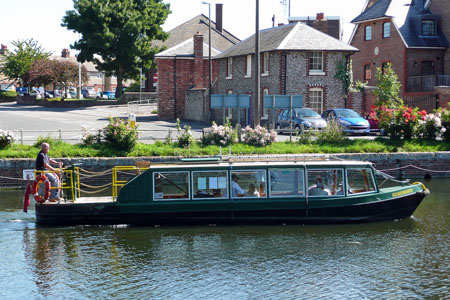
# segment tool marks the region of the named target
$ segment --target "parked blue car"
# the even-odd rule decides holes
[[[114,99],[115,97],[115,92],[111,91],[105,91],[104,90],[103,95],[105,95],[109,98],[107,99]]]
[[[351,134],[370,134],[370,125],[368,121],[362,117],[356,112],[350,109],[330,109],[323,112],[322,116],[325,120],[330,121],[330,120],[337,119],[344,129],[344,132]]]

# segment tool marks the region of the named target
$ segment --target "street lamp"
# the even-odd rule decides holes
[[[211,42],[212,44],[211,37],[211,4],[208,2],[203,1],[202,4],[208,5],[208,9],[209,29],[209,43],[208,41],[209,47],[209,105],[211,105],[211,101],[212,85],[212,68],[211,49]],[[225,120],[222,121],[225,122]]]

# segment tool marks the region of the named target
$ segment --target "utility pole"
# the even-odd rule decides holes
[[[259,0],[256,0],[256,19],[255,42],[255,89],[254,109],[253,117],[254,119],[253,124],[255,127],[260,124],[260,102],[261,104],[260,97],[260,47],[259,16]]]

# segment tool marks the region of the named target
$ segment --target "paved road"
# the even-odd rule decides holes
[[[14,130],[16,135],[20,137],[19,129],[23,129],[23,136],[24,144],[31,144],[35,142],[38,136],[45,136],[49,135],[58,138],[60,133],[58,132],[61,128],[62,139],[72,143],[79,143],[81,136],[81,129],[83,125],[92,130],[97,130],[104,127],[108,122],[108,117],[114,117],[127,118],[128,114],[127,109],[127,105],[120,105],[74,108],[52,108],[37,106],[21,106],[14,103],[0,103],[0,129],[7,130]],[[174,139],[176,136],[176,131],[175,122],[158,121],[157,115],[150,113],[151,109],[145,114],[137,116],[137,123],[142,131],[140,135],[142,142],[150,143],[156,140],[164,140],[168,133],[168,129],[172,130]],[[194,136],[197,138],[201,137],[202,128],[210,125],[203,123],[187,122],[182,124],[191,125]],[[289,135],[281,135],[278,140],[289,140]]]

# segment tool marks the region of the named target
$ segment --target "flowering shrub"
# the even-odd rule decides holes
[[[326,127],[316,134],[317,140],[320,143],[333,143],[337,144],[342,142],[346,140],[348,138],[347,137],[344,131],[343,127],[337,119],[330,119],[328,122]]]
[[[181,130],[180,121],[181,120],[177,119],[176,127],[178,131],[178,135],[177,139],[178,139],[179,146],[185,148],[189,148],[192,143],[194,143],[195,140],[192,133],[191,128],[190,126],[186,125],[184,127],[184,132]]]
[[[215,145],[226,146],[237,142],[237,134],[233,130],[231,124],[227,118],[227,124],[218,126],[213,120],[212,127],[204,129],[204,133],[202,137],[202,145]]]
[[[441,131],[442,139],[448,141],[450,141],[450,105],[449,103],[449,108],[441,108],[437,110],[436,109],[436,113],[439,113],[441,118]]]
[[[254,146],[266,146],[271,144],[277,141],[277,134],[275,130],[270,130],[270,132],[266,129],[258,125],[253,129],[249,126],[248,126],[241,131],[241,137],[244,142],[245,143]]]
[[[441,135],[442,129],[441,118],[441,114],[438,112],[434,113],[436,114],[431,113],[426,115],[423,119],[419,120],[418,131],[419,135],[424,138],[429,139],[435,139]],[[443,131],[445,132],[445,128]]]
[[[385,133],[392,139],[411,139],[417,132],[419,120],[424,120],[427,113],[425,110],[421,111],[416,107],[416,108],[409,107],[404,105],[400,105],[396,108],[388,108],[387,106],[381,105],[382,106],[372,108],[371,117],[375,119],[379,120],[380,128],[384,129]]]
[[[138,134],[137,127],[133,128],[130,125],[128,121],[125,121],[119,118],[113,118],[109,117],[109,124],[105,126],[101,131],[100,129],[98,140],[100,140],[119,150],[123,150],[128,151],[132,149],[136,145],[139,138]]]
[[[16,139],[14,135],[11,131],[5,131],[0,129],[0,149],[6,148],[14,143]]]
[[[91,133],[87,126],[82,126],[82,133],[81,140],[81,144],[87,146],[91,146],[97,144],[99,144],[101,141],[101,133],[100,135],[101,129],[100,132],[97,134],[95,134]]]

